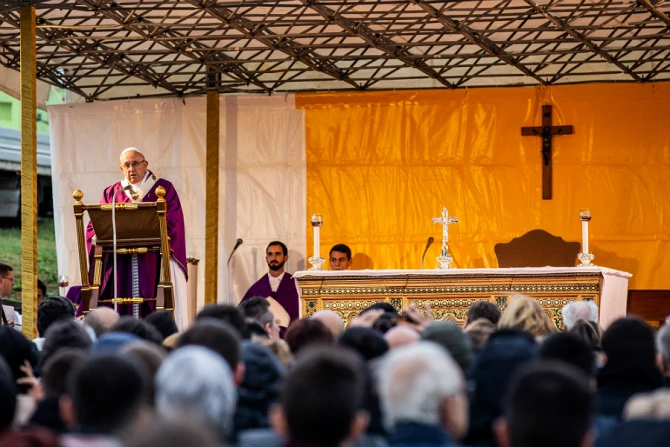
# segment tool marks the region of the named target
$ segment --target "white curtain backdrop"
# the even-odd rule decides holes
[[[144,99],[84,104],[69,104],[49,107],[51,141],[55,223],[59,274],[68,274],[71,285],[80,284],[72,193],[78,188],[84,192],[84,203],[98,203],[104,188],[120,180],[119,155],[125,147],[136,146],[143,152],[155,174],[172,182],[178,191],[185,217],[187,254],[200,259],[198,280],[198,309],[204,304],[205,216],[205,151],[206,99],[201,97],[185,99]],[[220,205],[218,302],[237,303],[251,284],[268,271],[264,256],[267,243],[278,238],[289,246],[288,272],[294,272],[305,268],[306,220],[306,186],[304,112],[295,108],[293,95],[276,97],[236,96],[221,97],[220,140]],[[230,263],[230,283],[226,262],[237,238],[245,239]]]

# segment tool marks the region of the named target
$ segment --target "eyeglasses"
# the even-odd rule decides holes
[[[136,169],[143,164],[146,160],[141,160],[143,161],[138,161],[126,163],[123,165],[122,166],[125,170],[129,170],[131,167]]]
[[[15,278],[13,277],[8,277],[2,276],[2,278],[6,279],[12,282],[13,285],[15,282]]]

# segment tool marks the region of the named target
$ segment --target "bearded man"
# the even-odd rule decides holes
[[[279,241],[271,241],[266,250],[266,259],[269,269],[269,273],[260,278],[256,283],[251,286],[244,296],[242,302],[254,296],[268,297],[273,299],[282,306],[290,318],[289,324],[299,319],[299,298],[295,283],[291,275],[285,271],[285,264],[288,260],[288,250],[285,244]]]

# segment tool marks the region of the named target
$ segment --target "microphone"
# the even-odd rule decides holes
[[[434,239],[432,236],[428,238],[427,243],[425,247],[424,251],[422,255],[421,262],[421,269],[424,269],[424,261],[426,253],[430,246],[434,241]]]
[[[243,241],[243,239],[242,238],[238,238],[234,247],[231,252],[227,261],[227,264],[229,264],[232,258],[232,257],[240,245],[242,245]]]

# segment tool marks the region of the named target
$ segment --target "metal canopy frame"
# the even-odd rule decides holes
[[[612,81],[621,82],[650,82],[670,79],[670,2],[663,0],[480,0],[458,1],[402,0],[37,0],[27,1],[0,1],[0,65],[19,70],[19,6],[25,2],[37,5],[37,78],[74,92],[90,101],[145,96],[182,96],[204,94],[207,90],[207,71],[221,74],[220,90],[224,93],[277,93],[307,91],[329,91],[539,85]]]

